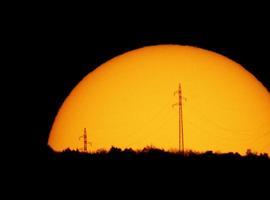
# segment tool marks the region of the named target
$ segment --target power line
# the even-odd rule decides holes
[[[164,113],[165,109],[169,107],[168,106],[169,102],[168,102],[161,107],[160,108],[157,113],[154,114],[151,118],[146,121],[144,121],[140,127],[135,130],[132,131],[129,137],[131,138],[132,137],[137,134],[137,138],[139,133],[140,136],[142,136],[142,135],[146,129],[147,127],[148,129],[159,116],[167,116],[168,112],[169,113],[167,110],[166,114],[161,114]],[[136,143],[141,140],[143,139],[137,139],[137,140],[128,144],[127,147]],[[144,136],[143,140],[145,138]]]

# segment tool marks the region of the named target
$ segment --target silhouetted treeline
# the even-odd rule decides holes
[[[47,149],[47,155],[46,155],[49,160],[72,160],[70,161],[83,160],[87,161],[96,160],[94,161],[101,160],[107,161],[112,160],[121,160],[133,161],[139,160],[137,161],[146,160],[170,160],[174,161],[189,160],[215,160],[219,161],[228,160],[235,160],[266,161],[270,161],[268,154],[264,153],[258,154],[248,149],[245,156],[243,156],[238,153],[228,152],[230,153],[216,153],[212,151],[200,152],[186,151],[184,154],[180,152],[173,152],[167,151],[153,147],[146,147],[142,150],[136,151],[130,148],[122,150],[122,149],[115,147],[111,147],[110,151],[103,150],[99,150],[93,153],[86,153],[75,150],[66,149],[65,151],[61,152],[54,152],[49,146]]]

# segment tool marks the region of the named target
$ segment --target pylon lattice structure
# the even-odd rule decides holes
[[[178,103],[173,105],[177,105],[179,109],[178,111],[179,119],[178,125],[179,135],[179,152],[185,153],[184,152],[184,140],[183,123],[183,106],[182,101],[183,103],[182,98],[182,90],[181,85],[179,82],[179,87],[177,91],[173,94],[178,94]]]
[[[83,135],[79,137],[79,140],[83,138],[83,152],[87,153],[88,151],[88,147],[89,143],[90,145],[92,144],[88,142],[87,137],[87,132],[86,128],[84,128],[84,132]]]

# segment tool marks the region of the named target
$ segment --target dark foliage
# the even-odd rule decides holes
[[[173,152],[167,151],[153,147],[146,147],[142,150],[136,151],[130,148],[122,150],[121,148],[113,147],[108,151],[102,149],[92,153],[87,153],[81,152],[77,150],[73,150],[67,149],[62,152],[55,152],[49,147],[47,147],[47,159],[50,160],[84,161],[120,161],[145,161],[149,160],[171,161],[216,161],[241,161],[270,161],[268,154],[264,153],[258,154],[248,149],[245,156],[243,156],[238,153],[231,152],[227,153],[216,153],[212,151],[200,152],[186,151],[184,154],[180,152]]]

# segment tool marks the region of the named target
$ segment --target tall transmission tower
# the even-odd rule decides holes
[[[173,106],[177,105],[179,109],[178,113],[179,115],[179,127],[178,125],[179,131],[179,152],[185,153],[184,152],[184,140],[183,123],[183,112],[182,105],[183,107],[182,100],[182,90],[181,85],[179,82],[179,87],[177,91],[173,95],[178,94],[178,103],[174,104]]]
[[[83,152],[87,153],[88,151],[87,146],[88,148],[89,143],[90,145],[92,144],[87,141],[87,133],[86,128],[84,128],[84,132],[82,136],[79,137],[79,140],[83,138]]]

